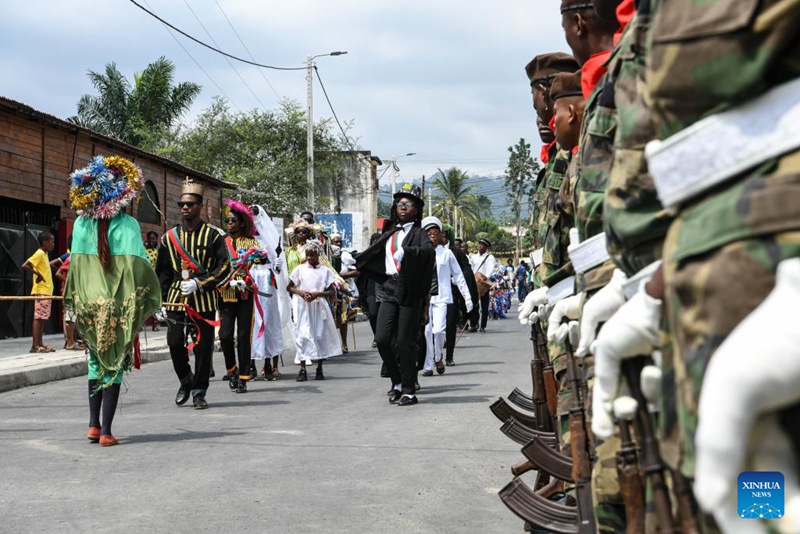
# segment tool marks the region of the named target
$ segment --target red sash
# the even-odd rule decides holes
[[[194,258],[184,247],[179,238],[175,226],[166,233],[169,239],[173,245],[173,247],[182,259],[196,275],[205,273],[205,270],[202,266],[199,261]]]

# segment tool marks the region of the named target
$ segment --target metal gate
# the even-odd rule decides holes
[[[56,235],[54,228],[60,211],[56,206],[37,205],[0,197],[0,295],[9,296],[29,295],[32,287],[31,275],[21,269],[21,265],[39,248],[38,239],[39,232],[47,230]],[[0,301],[0,338],[32,336],[31,330],[34,306],[32,301]],[[50,319],[45,323],[44,334],[51,334],[61,331],[61,302],[54,301]],[[58,282],[54,276],[54,281],[58,292]],[[51,260],[55,255],[55,250],[51,255]]]

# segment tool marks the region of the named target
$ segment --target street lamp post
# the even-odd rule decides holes
[[[313,211],[315,207],[314,196],[315,185],[314,174],[313,120],[313,59],[325,56],[338,56],[347,54],[347,51],[335,51],[329,53],[316,55],[307,57],[307,161],[307,176],[308,188],[307,201],[309,209]]]
[[[413,151],[402,155],[393,157],[390,161],[392,165],[393,170],[391,184],[391,189],[392,197],[396,192],[396,183],[399,176],[399,168],[396,162],[399,158],[403,157],[417,155]]]

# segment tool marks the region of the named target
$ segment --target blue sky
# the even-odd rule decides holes
[[[349,55],[317,58],[316,64],[339,119],[354,122],[352,134],[360,147],[384,159],[414,151],[417,155],[400,159],[401,177],[416,178],[453,165],[479,175],[501,175],[507,162],[507,147],[524,137],[537,155],[539,144],[524,66],[535,54],[568,50],[561,30],[558,0],[402,0],[295,0],[288,2],[245,0],[136,0],[181,29],[232,54],[250,58],[242,42],[258,63],[303,68],[307,56],[345,49]],[[0,54],[2,69],[0,94],[62,118],[75,113],[75,105],[81,94],[94,92],[85,73],[89,70],[101,71],[112,60],[128,78],[162,55],[176,63],[176,80],[200,83],[204,89],[185,120],[190,120],[217,95],[227,97],[233,109],[274,108],[281,97],[306,102],[305,71],[275,72],[233,62],[236,71],[219,55],[171,32],[128,0],[31,0],[8,3],[0,20]],[[332,116],[318,83],[314,86],[314,118]]]

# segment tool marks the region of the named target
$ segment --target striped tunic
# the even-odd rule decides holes
[[[260,248],[260,244],[255,238],[241,236],[234,238],[230,238],[237,257],[233,257],[226,243],[226,251],[231,267],[225,278],[218,289],[224,302],[236,302],[241,299],[247,298],[247,292],[237,289],[228,287],[228,283],[233,279],[238,280],[243,280],[247,274],[244,268],[234,274],[233,269],[238,258],[252,247]],[[247,266],[248,268],[255,262],[250,261]]]
[[[184,248],[205,270],[203,274],[191,273],[191,277],[198,281],[200,289],[189,297],[186,302],[199,312],[210,312],[218,310],[218,293],[215,287],[228,276],[231,268],[223,236],[216,229],[201,221],[197,227],[190,231],[186,230],[182,225],[176,225],[178,236]],[[156,269],[161,285],[164,302],[183,302],[183,297],[180,291],[180,283],[182,279],[181,257],[165,232],[161,239]]]

